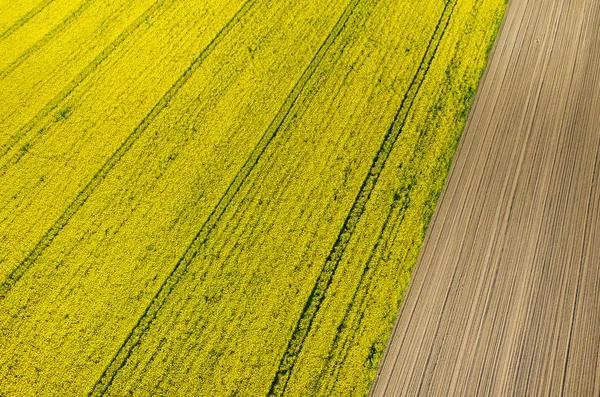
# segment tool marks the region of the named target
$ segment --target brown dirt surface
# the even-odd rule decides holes
[[[600,127],[600,3],[594,0],[511,0],[468,119],[467,125],[431,224],[371,391],[370,396],[536,396],[540,395],[600,396]]]

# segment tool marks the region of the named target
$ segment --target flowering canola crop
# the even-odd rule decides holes
[[[368,391],[465,122],[466,115],[505,9],[505,0],[340,0],[318,1],[215,0],[193,1],[161,0],[45,0],[16,2],[0,1],[0,396],[162,396],[364,395]]]

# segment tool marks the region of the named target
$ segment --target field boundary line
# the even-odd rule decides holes
[[[287,347],[282,357],[278,368],[268,393],[269,396],[279,396],[284,393],[296,361],[297,357],[310,330],[314,319],[323,300],[345,250],[364,211],[367,203],[396,141],[402,130],[415,99],[420,89],[436,53],[442,38],[451,18],[457,0],[448,0],[445,5],[419,66],[404,96],[393,120],[372,162],[371,166],[339,233],[337,238],[330,251],[294,329]]]
[[[87,9],[95,0],[84,0],[76,10],[75,10],[54,27],[40,39],[30,47],[27,49],[12,62],[4,70],[0,71],[0,79],[3,79],[18,67],[31,55],[48,43],[57,34],[64,30],[67,26]]]
[[[46,6],[55,1],[56,0],[47,0],[41,2],[22,17],[17,21],[7,28],[4,32],[0,33],[0,41],[8,37],[17,30],[25,24],[36,15],[42,11]]]
[[[357,5],[362,0],[351,0],[293,88],[256,146],[198,232],[163,283],[130,332],[107,367],[93,387],[88,396],[102,396],[109,388],[118,372],[126,363],[134,348],[139,345],[144,334],[148,330],[172,291],[186,272],[188,267],[208,238],[210,234],[240,189],[270,143],[277,134],[306,85],[335,40],[340,34]]]
[[[11,142],[3,145],[2,149],[0,149],[0,159],[2,159],[28,132],[32,130],[37,123],[58,107],[63,100],[67,97],[106,59],[145,21],[159,8],[164,4],[166,0],[157,0],[122,32],[81,71],[77,74],[71,82],[67,85],[52,99],[28,122],[13,136]],[[7,162],[0,166],[0,178],[4,175],[7,169],[18,162],[24,155],[27,151],[19,151]]]
[[[376,252],[381,245],[385,245],[384,238],[385,231],[388,230],[391,217],[398,207],[400,208],[395,216],[398,220],[394,220],[395,225],[390,229],[390,236],[396,227],[402,224],[411,201],[410,194],[416,182],[413,179],[405,188],[395,190],[402,193],[395,194],[379,233],[379,235],[364,266],[356,288],[342,318],[326,360],[325,369],[331,367],[331,362],[336,351],[340,349],[343,356],[335,359],[333,366],[335,368],[346,359],[349,352],[350,351],[344,348],[353,338],[357,331],[356,327],[352,333],[352,336],[348,336],[341,346],[339,341],[342,331],[348,328],[348,318],[352,309],[357,306],[361,308],[358,312],[362,313],[365,311],[364,304],[367,294],[365,293],[359,296],[357,301],[358,292],[362,289],[367,289],[372,284],[373,272],[370,272],[371,268],[371,264],[374,260]],[[435,198],[427,201],[432,203],[430,208],[431,212],[424,223],[426,225],[423,231],[423,238],[432,218],[435,205],[440,198],[441,190],[436,192],[431,192]],[[467,100],[462,111],[464,115],[471,108],[475,95],[475,89],[470,94],[466,96]],[[420,131],[415,148],[421,147],[424,136],[424,132]],[[322,379],[326,374],[324,369],[319,376],[317,385],[321,385]],[[405,163],[412,163],[417,158],[413,152],[409,160]],[[325,393],[331,393],[330,385],[325,386]],[[446,77],[443,82],[448,85],[451,81]],[[454,144],[455,152],[458,145],[458,137]],[[405,261],[409,251],[408,249],[401,262]],[[441,92],[442,97],[447,93],[445,88]],[[448,164],[445,172],[448,173],[450,164]],[[401,179],[406,177],[404,170]],[[411,246],[415,243],[414,239],[411,243]],[[339,373],[334,376],[337,379]],[[437,117],[437,110],[434,116]]]
[[[61,215],[43,236],[33,249],[9,274],[0,286],[0,301],[4,299],[13,287],[22,277],[51,243],[54,239],[84,204],[97,187],[101,184],[111,170],[128,151],[147,128],[169,103],[179,90],[191,77],[205,59],[222,39],[251,7],[256,0],[248,0],[243,5],[192,62],[182,74],[142,120],[96,173]]]

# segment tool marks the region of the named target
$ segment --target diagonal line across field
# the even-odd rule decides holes
[[[449,0],[445,6],[419,66],[404,96],[392,123],[382,142],[380,147],[376,154],[366,177],[345,220],[341,230],[325,262],[294,329],[287,348],[282,358],[270,388],[269,395],[283,395],[297,356],[301,349],[306,336],[310,331],[313,320],[322,302],[344,252],[363,213],[373,190],[398,137],[401,133],[415,98],[429,69],[445,30],[450,21],[456,0]]]
[[[474,93],[504,11],[505,0],[285,0],[132,0],[55,0],[0,43],[0,69],[13,68],[0,84],[0,173],[0,395],[197,395],[201,396],[308,395],[354,396],[367,394],[450,165]],[[43,0],[24,0],[18,7],[0,0],[0,32],[13,24]],[[65,19],[83,4],[89,4],[75,18]]]
[[[50,4],[56,0],[44,0],[38,4],[35,8],[31,9],[30,11],[0,34],[0,40],[4,39],[8,37],[17,30],[42,11],[46,7]]]
[[[29,268],[34,264],[37,259],[52,242],[73,216],[83,205],[96,188],[106,177],[110,171],[143,133],[153,120],[169,103],[179,90],[190,78],[203,61],[231,29],[249,10],[254,4],[255,0],[248,0],[225,26],[219,32],[209,44],[194,60],[184,72],[127,138],[98,171],[74,200],[46,233],[33,249],[18,266],[9,273],[7,279],[0,284],[0,299],[3,299]]]
[[[107,368],[90,393],[90,396],[103,395],[120,369],[124,366],[131,352],[140,341],[144,333],[150,326],[173,289],[184,274],[200,248],[204,243],[226,209],[258,161],[268,145],[273,139],[312,75],[319,65],[326,53],[340,33],[360,0],[352,0],[348,5],[288,96],[280,109],[253,151],[228,188],[195,237],[164,282],[128,336]]]
[[[0,81],[8,75],[22,64],[26,59],[52,40],[54,36],[62,31],[80,15],[88,9],[89,7],[95,0],[86,0],[81,3],[79,7],[71,13],[49,32],[46,34],[32,46],[26,50],[16,59],[12,63],[2,70],[0,70]]]
[[[577,396],[598,395],[600,388],[599,265],[600,243],[598,166],[600,147],[598,130],[600,89],[600,35],[600,4],[586,0],[551,0],[542,2],[515,0],[510,3],[478,93],[434,217],[371,390],[370,396],[457,395],[546,395]]]
[[[168,2],[164,0],[158,0],[142,14],[122,32],[105,48],[67,85],[50,101],[28,122],[13,135],[11,140],[0,149],[0,159],[3,159],[21,140],[30,131],[43,119],[49,115],[55,109],[86,79],[142,24],[155,12]],[[12,156],[9,160],[0,165],[0,177],[2,177],[8,168],[18,162],[26,152],[20,151]],[[0,74],[1,79],[2,73]]]

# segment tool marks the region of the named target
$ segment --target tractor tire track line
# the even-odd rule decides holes
[[[302,348],[303,343],[311,328],[313,321],[343,254],[364,211],[367,203],[387,160],[402,129],[437,50],[456,4],[456,0],[449,0],[445,6],[419,66],[406,92],[394,119],[383,140],[366,177],[360,189],[338,236],[327,258],[320,274],[297,322],[286,350],[283,355],[269,391],[270,396],[283,394],[292,371],[298,354]]]
[[[85,0],[78,8],[61,21],[58,25],[53,28],[34,44],[26,50],[8,66],[4,70],[0,71],[0,80],[3,79],[18,67],[31,55],[40,49],[53,39],[53,37],[61,32],[80,15],[96,0]]]
[[[4,32],[0,33],[0,41],[8,37],[17,30],[42,11],[55,0],[47,0],[40,3],[21,18],[16,22],[5,30]]]
[[[331,367],[330,363],[333,358],[334,352],[339,349],[339,341],[342,331],[348,328],[347,322],[356,320],[348,320],[351,310],[356,306],[358,301],[359,313],[364,313],[364,304],[367,294],[358,295],[361,289],[368,289],[372,282],[373,274],[371,264],[375,259],[377,252],[381,251],[380,255],[387,250],[390,250],[386,243],[394,240],[393,235],[397,234],[396,229],[402,223],[411,200],[409,195],[415,183],[409,183],[408,185],[396,190],[404,192],[398,197],[394,196],[392,203],[381,228],[376,241],[367,260],[360,277],[359,282],[347,307],[342,321],[338,329],[327,358],[325,367]],[[354,337],[358,330],[355,326],[351,336],[345,338],[341,350],[343,357],[336,359],[333,367],[335,368],[347,358],[348,351],[345,347]],[[415,146],[417,148],[424,146],[422,142],[425,138],[422,131]],[[406,163],[412,163],[416,157],[415,152]],[[393,217],[394,221],[388,233],[386,232]],[[398,177],[399,180],[404,180],[410,177],[403,174],[403,177]],[[323,378],[325,370],[323,371],[319,379]],[[330,388],[331,384],[327,388],[327,392],[331,392]],[[389,238],[384,240],[387,233]],[[404,256],[408,255],[409,251],[407,251]],[[384,247],[380,249],[383,244]]]
[[[360,291],[368,287],[371,283],[373,274],[371,264],[374,260],[376,255],[381,251],[380,247],[384,242],[384,235],[395,211],[397,206],[397,201],[394,200],[384,222],[377,239],[361,273],[359,281],[347,306],[330,348],[322,370],[317,380],[317,390],[319,390],[328,369],[335,374],[334,380],[325,385],[325,393],[333,393],[332,389],[337,381],[339,376],[339,365],[345,361],[349,351],[346,347],[350,341],[352,341],[358,331],[358,327],[354,327],[350,335],[346,337],[341,341],[343,337],[343,331],[349,328],[349,323],[354,323],[357,321],[349,318],[353,309],[357,307],[363,308],[367,294],[359,294]],[[342,357],[336,358],[332,366],[331,365],[337,350]],[[357,310],[358,313],[363,313],[363,310]],[[405,215],[402,210],[401,219]]]
[[[241,188],[271,142],[275,137],[287,118],[311,77],[346,24],[360,0],[352,0],[348,4],[336,23],[323,42],[284,102],[272,121],[246,161],[236,175],[219,201],[185,251],[165,280],[128,335],[119,348],[115,355],[87,396],[101,396],[105,394],[119,371],[126,363],[134,348],[139,345],[144,334],[148,330],[169,296],[201,248],[205,243],[221,217]]]
[[[13,287],[40,256],[83,205],[94,191],[103,181],[111,170],[128,151],[147,128],[169,103],[181,88],[191,77],[207,57],[241,18],[246,14],[253,5],[256,0],[248,0],[236,13],[217,34],[208,45],[204,48],[183,73],[123,142],[120,146],[94,175],[85,187],[81,190],[73,201],[22,262],[10,272],[7,278],[0,286],[0,300],[4,299]]]
[[[388,241],[384,241],[384,234],[393,235],[398,225],[402,223],[408,207],[411,201],[409,195],[415,183],[409,183],[408,185],[396,190],[403,192],[401,196],[394,197],[378,235],[377,239],[366,262],[355,290],[349,304],[346,308],[345,313],[335,336],[324,367],[329,367],[335,351],[339,349],[340,339],[342,331],[348,328],[348,318],[352,310],[357,304],[357,298],[359,301],[357,305],[363,309],[366,294],[358,295],[360,290],[364,288],[364,284],[368,287],[371,283],[373,274],[371,264],[375,259],[377,252],[388,248],[379,249],[382,245],[386,246]],[[343,357],[336,359],[333,367],[335,368],[347,358],[348,351],[344,348],[359,330],[355,327],[351,337],[347,337],[343,343],[342,348]],[[415,148],[421,147],[425,138],[423,132],[420,132]],[[406,163],[410,164],[416,159],[416,152],[412,152],[414,153]],[[398,180],[407,180],[409,176],[403,171],[403,175],[398,177]],[[386,233],[393,216],[395,219],[390,230]],[[317,383],[321,383],[321,378],[325,375],[325,371],[322,371]],[[326,392],[331,392],[328,385]],[[363,313],[365,309],[357,311]],[[407,170],[404,166],[403,170]]]
[[[143,13],[133,22],[111,43],[100,53],[80,72],[75,77],[70,83],[66,86],[50,101],[26,124],[13,136],[11,141],[2,148],[0,154],[0,159],[7,155],[10,150],[21,141],[24,136],[35,127],[36,124],[51,113],[55,109],[106,59],[151,15],[164,4],[168,1],[165,0],[158,0]],[[26,151],[19,151],[6,163],[0,166],[0,178],[4,175],[9,167],[15,164],[22,158]]]
[[[576,306],[590,297],[583,298],[583,291],[590,283],[582,269],[592,263],[575,254],[582,243],[584,252],[595,238],[587,233],[593,217],[593,183],[597,176],[597,137],[592,126],[597,117],[588,101],[593,101],[598,86],[583,69],[581,61],[597,66],[597,55],[578,45],[579,26],[587,32],[581,38],[591,46],[598,42],[593,27],[581,24],[585,14],[597,16],[599,10],[590,11],[588,1],[552,1],[542,4],[524,0],[517,3],[507,16],[508,20],[532,14],[523,9],[525,5],[540,14],[527,23],[524,41],[512,26],[499,34],[499,44],[513,47],[514,53],[491,58],[489,72],[481,98],[500,99],[501,109],[474,107],[474,120],[466,137],[468,145],[495,135],[513,143],[503,146],[489,145],[494,149],[455,159],[461,168],[454,168],[455,179],[448,177],[449,188],[457,191],[449,205],[442,203],[438,213],[449,221],[432,225],[436,233],[424,248],[421,270],[433,267],[432,278],[420,276],[415,288],[425,289],[424,298],[411,294],[404,308],[414,307],[415,317],[427,316],[431,322],[421,320],[414,323],[400,310],[401,321],[397,321],[398,334],[411,335],[413,340],[429,340],[421,347],[396,340],[380,379],[376,395],[385,394],[384,384],[391,384],[388,393],[416,394],[419,390],[403,387],[409,383],[423,387],[421,393],[435,395],[470,394],[477,395],[522,393],[545,394],[554,391],[564,395],[581,395],[570,391],[570,387],[594,389],[594,376],[598,374],[594,359],[598,333],[591,330],[576,343],[571,333],[580,322],[591,321],[596,314],[579,312]],[[497,157],[498,168],[511,168],[504,172],[481,171],[471,182],[456,174],[480,167],[480,158]],[[457,238],[456,247],[441,251],[433,247],[449,233],[465,230],[469,237]],[[472,213],[487,214],[488,222],[466,222],[457,216],[466,198]],[[412,375],[400,366],[395,371],[391,364],[397,361],[412,362],[428,353],[435,352],[431,364],[422,360]],[[464,194],[485,180],[503,194],[492,196]],[[490,82],[489,75],[508,69],[514,77],[508,87]],[[450,310],[437,309],[445,299],[437,285],[447,285],[443,290],[450,290]],[[462,248],[472,244],[472,239],[484,248],[472,255],[461,255]],[[437,323],[445,330],[438,335],[426,330]],[[452,316],[467,305],[468,315],[457,319]],[[482,266],[484,270],[475,278],[469,279],[467,274]],[[461,284],[448,282],[455,273],[461,275]],[[515,114],[513,107],[523,108],[524,115]],[[564,373],[577,371],[573,381]],[[531,123],[528,113],[533,113],[537,122]],[[529,147],[523,160],[523,145]],[[592,147],[580,142],[587,138]],[[490,244],[496,254],[489,256]],[[476,210],[488,206],[488,212]],[[503,212],[494,211],[501,205]]]

